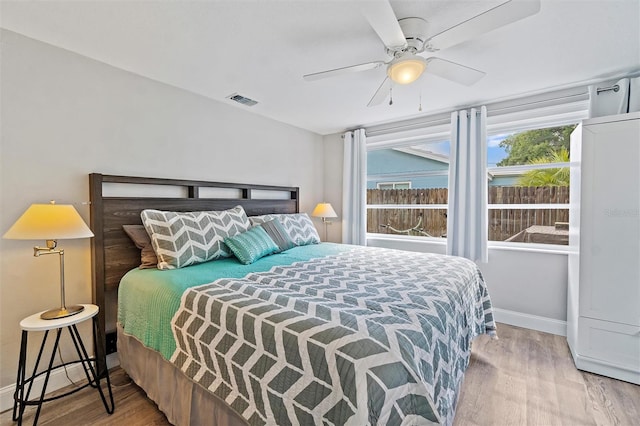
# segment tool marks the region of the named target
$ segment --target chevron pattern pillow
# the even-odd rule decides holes
[[[239,261],[245,265],[250,264],[261,258],[275,253],[279,251],[279,247],[270,237],[262,226],[258,225],[245,232],[224,239],[225,244],[229,247]]]
[[[253,216],[249,218],[250,221],[253,226],[258,225],[273,219],[278,219],[296,246],[300,246],[320,243],[320,237],[312,221],[306,213],[299,213],[295,214],[276,214],[257,216]]]
[[[144,226],[151,238],[151,242],[158,258],[158,269],[175,269],[212,260],[231,256],[230,250],[224,243],[224,238],[247,231],[251,225],[242,206],[237,206],[232,209],[221,211],[177,212],[153,210],[148,209],[141,212],[141,216]]]

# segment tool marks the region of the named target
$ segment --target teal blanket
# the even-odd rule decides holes
[[[215,281],[220,278],[241,278],[250,273],[268,271],[275,266],[285,266],[293,263],[327,256],[351,250],[353,246],[325,243],[320,244],[296,247],[282,253],[263,258],[250,265],[241,265],[235,257],[212,261],[175,270],[137,269],[129,271],[122,279],[119,287],[118,320],[125,333],[134,336],[146,346],[161,353],[165,359],[169,360],[177,348],[172,332],[171,321],[180,306],[181,297],[186,289]]]

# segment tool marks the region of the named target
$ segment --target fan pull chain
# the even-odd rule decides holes
[[[389,105],[393,105],[392,92],[392,86],[390,86],[390,96]]]
[[[419,106],[418,111],[421,112],[422,110],[422,94],[420,90],[419,102]]]

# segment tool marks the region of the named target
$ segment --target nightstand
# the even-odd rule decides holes
[[[14,395],[13,420],[18,421],[18,425],[22,425],[22,419],[26,405],[38,405],[33,424],[36,426],[43,403],[65,397],[89,386],[97,389],[108,414],[112,414],[114,409],[114,403],[109,374],[105,367],[105,374],[99,373],[94,365],[97,357],[89,357],[76,325],[92,318],[94,342],[99,335],[97,319],[98,306],[86,303],[82,312],[68,317],[52,320],[45,320],[40,318],[40,312],[25,318],[20,323],[22,334],[16,388]],[[46,388],[52,371],[77,363],[81,363],[87,380],[85,384],[63,394],[45,398]],[[53,366],[63,329],[67,329],[75,347],[78,359],[57,366]],[[27,350],[27,340],[29,331],[44,331],[45,333],[30,377],[26,378]],[[55,329],[55,341],[46,370],[37,372],[49,334]],[[38,399],[29,400],[34,380],[44,374],[44,380],[41,393]],[[110,406],[108,403],[100,383],[104,375],[106,379],[106,383],[109,394]],[[106,355],[101,350],[102,364],[106,366]]]

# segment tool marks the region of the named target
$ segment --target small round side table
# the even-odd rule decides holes
[[[93,337],[95,342],[99,334],[97,318],[98,306],[90,304],[84,304],[84,310],[77,314],[63,318],[51,320],[40,319],[40,312],[23,319],[20,323],[22,335],[12,418],[21,425],[24,412],[27,405],[38,405],[33,424],[37,423],[43,403],[65,397],[89,386],[97,389],[108,414],[112,414],[115,408],[109,374],[106,364],[106,356],[103,351],[96,351],[102,355],[100,360],[95,357],[89,357],[76,325],[92,318],[93,326]],[[51,397],[45,398],[47,385],[52,371],[77,363],[81,363],[87,380],[85,384],[65,393]],[[54,367],[53,365],[63,328],[68,330],[79,358]],[[26,378],[27,348],[28,331],[45,331],[31,376]],[[38,369],[49,332],[55,330],[55,341],[47,369],[38,373]],[[42,390],[38,399],[29,400],[34,380],[45,374]],[[99,381],[105,376],[109,395],[109,405]],[[101,365],[105,366],[104,373],[98,372],[92,363],[101,361]]]

